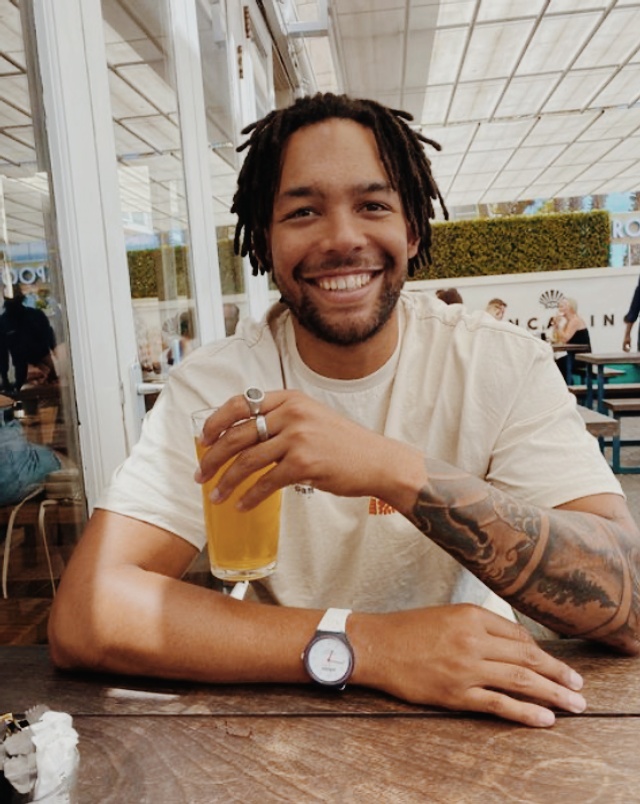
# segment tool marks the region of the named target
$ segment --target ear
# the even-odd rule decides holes
[[[409,225],[407,225],[407,243],[408,259],[414,258],[418,252],[420,244],[420,238],[415,235],[413,231]]]

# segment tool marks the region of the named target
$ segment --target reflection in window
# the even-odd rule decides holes
[[[64,563],[73,546],[86,515],[82,482],[63,283],[56,239],[54,200],[50,184],[49,158],[39,81],[33,47],[34,33],[29,4],[3,3],[0,19],[0,543],[13,543],[2,587],[2,596],[50,597]],[[29,621],[19,639],[26,642],[45,638],[45,632]],[[48,556],[41,547],[42,538],[35,539],[37,527],[49,546]],[[0,645],[5,636],[0,628]]]
[[[145,380],[164,379],[167,373],[199,341],[190,270],[188,225],[177,99],[174,87],[172,54],[167,30],[168,10],[167,1],[132,0],[126,7],[115,0],[103,0],[102,5],[119,176],[121,202],[139,356]]]

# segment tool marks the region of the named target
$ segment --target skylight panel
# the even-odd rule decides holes
[[[431,57],[425,65],[425,78],[429,86],[436,84],[454,83],[458,73],[460,61],[463,54],[466,37],[466,31],[462,29],[438,31],[434,35]]]
[[[468,81],[507,77],[512,73],[531,29],[531,21],[527,21],[475,26],[471,37],[460,77],[460,81]]]
[[[575,63],[575,68],[615,65],[622,63],[630,54],[638,48],[638,31],[640,27],[640,9],[628,8],[624,9],[614,9],[604,21]]]
[[[495,81],[474,82],[458,85],[455,91],[449,118],[450,122],[481,120],[487,119],[496,104],[504,85],[504,81],[494,80]]]
[[[535,121],[529,120],[511,120],[505,121],[481,122],[470,148],[471,151],[484,151],[492,149],[498,146],[505,148],[512,148],[518,146],[530,130]]]
[[[496,111],[495,117],[519,117],[536,114],[544,102],[557,76],[543,75],[539,76],[526,76],[512,79]]]
[[[580,110],[585,107],[594,95],[606,82],[609,78],[611,73],[607,68],[594,70],[572,71],[564,77],[549,99],[545,104],[543,111],[549,113],[570,110]]]
[[[476,3],[476,0],[440,0],[438,16],[438,27],[470,24]]]
[[[590,117],[577,114],[561,114],[544,116],[538,121],[525,141],[526,147],[556,143],[565,144],[572,141],[586,129],[589,123],[589,117],[596,118],[597,113],[591,113]]]
[[[444,124],[447,110],[450,102],[450,98],[453,90],[453,85],[439,87],[427,87],[423,109],[418,119],[422,124],[430,126]]]
[[[478,21],[485,21],[504,20],[525,17],[537,16],[544,6],[544,0],[484,0],[481,4],[477,17]]]
[[[518,149],[514,154],[508,165],[510,170],[516,169],[537,168],[541,170],[553,163],[557,156],[562,152],[563,146],[559,145],[546,145],[533,148],[528,147]]]
[[[543,18],[518,68],[517,75],[525,75],[543,72],[564,71],[569,65],[579,50],[582,43],[598,20],[599,14],[577,14]]]
[[[639,79],[640,69],[640,64],[629,64],[613,77],[611,81],[593,100],[591,105],[594,107],[608,107],[625,106],[634,102],[640,93],[640,83]]]

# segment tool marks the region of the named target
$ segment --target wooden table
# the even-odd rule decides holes
[[[561,715],[552,729],[532,729],[491,718],[407,704],[380,693],[352,687],[341,693],[328,693],[310,686],[280,685],[214,686],[108,676],[61,674],[50,667],[45,646],[0,648],[0,711],[19,712],[38,702],[71,714],[80,737],[79,803],[86,804],[183,804],[291,802],[413,803],[591,802],[628,804],[640,797],[640,659],[622,657],[585,642],[563,640],[544,644],[583,674],[589,707],[583,715]]]
[[[640,352],[626,352],[622,351],[611,353],[580,353],[575,356],[576,360],[597,368],[596,385],[597,410],[601,413],[607,413],[604,404],[605,381],[604,372],[606,366],[626,364],[635,365],[640,365]],[[591,371],[586,371],[586,394],[585,403],[587,407],[593,408],[593,377]]]

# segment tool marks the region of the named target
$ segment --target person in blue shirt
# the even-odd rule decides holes
[[[48,474],[61,469],[61,460],[53,449],[45,445],[30,442],[26,437],[21,424],[14,416],[14,399],[0,394],[0,505],[14,505],[22,500],[44,482]]]

